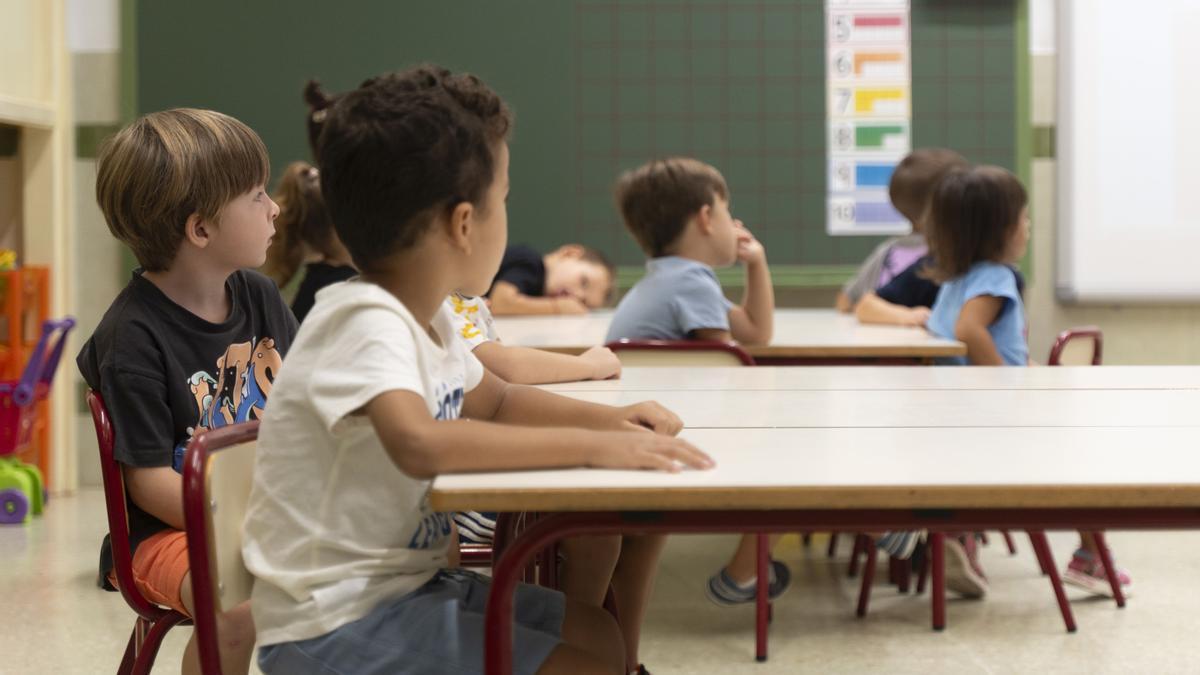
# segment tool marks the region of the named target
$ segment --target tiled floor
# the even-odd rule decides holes
[[[656,675],[679,673],[930,673],[953,672],[982,673],[1177,673],[1200,672],[1194,640],[1200,629],[1200,533],[1116,533],[1109,540],[1136,580],[1136,594],[1125,610],[1116,610],[1111,601],[1087,598],[1070,589],[1080,632],[1066,635],[1047,581],[1038,575],[1028,540],[1018,536],[1019,555],[1009,558],[997,540],[984,553],[984,563],[992,581],[992,594],[985,601],[950,601],[948,628],[943,634],[930,631],[927,596],[900,596],[893,587],[876,586],[870,616],[860,621],[852,614],[858,581],[846,579],[844,558],[849,542],[843,541],[843,559],[831,563],[825,558],[822,539],[806,552],[793,536],[785,539],[778,554],[794,569],[795,586],[776,606],[769,663],[753,662],[753,608],[722,609],[709,605],[700,591],[705,578],[732,549],[732,537],[675,537],[669,546],[644,636],[643,659]],[[74,496],[52,499],[46,514],[26,527],[0,527],[0,596],[5,619],[0,640],[0,673],[114,673],[133,621],[118,595],[99,591],[93,584],[98,544],[105,527],[104,504],[99,490],[86,490]],[[190,628],[174,630],[159,656],[157,672],[178,672],[179,657]],[[1074,545],[1073,536],[1065,533],[1051,537],[1060,565]]]

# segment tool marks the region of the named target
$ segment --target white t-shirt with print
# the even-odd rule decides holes
[[[462,296],[457,294],[451,294],[445,302],[446,307],[450,309],[454,329],[459,338],[465,341],[471,350],[488,341],[499,341],[499,337],[495,328],[494,320],[486,303],[483,298]]]
[[[442,421],[460,416],[464,394],[481,382],[483,367],[455,335],[450,311],[443,306],[431,321],[440,346],[393,295],[370,282],[354,280],[322,288],[276,379],[269,408],[260,431],[253,486],[244,531],[243,553],[246,565],[256,578],[251,603],[260,646],[317,637],[364,616],[380,603],[417,589],[447,563],[451,516],[431,511],[427,497],[430,483],[407,476],[393,463],[362,409],[378,395],[395,390],[412,391],[423,397],[431,416]]]

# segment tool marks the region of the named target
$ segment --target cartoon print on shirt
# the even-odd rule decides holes
[[[196,403],[197,425],[188,428],[188,438],[175,447],[173,465],[177,471],[182,471],[184,453],[189,442],[199,429],[213,429],[251,420],[261,419],[275,378],[282,363],[282,355],[276,350],[274,338],[265,338],[230,345],[223,354],[215,360],[217,378],[204,371],[197,371],[187,379]]]

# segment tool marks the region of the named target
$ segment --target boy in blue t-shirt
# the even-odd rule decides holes
[[[773,332],[774,295],[764,248],[730,211],[730,192],[722,175],[713,167],[691,158],[672,158],[653,161],[622,176],[618,182],[615,196],[625,224],[648,256],[647,273],[619,302],[605,340],[637,339],[737,341],[746,344],[768,344]],[[711,577],[706,588],[709,599],[723,606],[754,601],[756,581],[756,537],[744,535],[730,563]],[[713,268],[731,266],[739,261],[745,265],[746,281],[742,303],[734,304],[725,297]],[[772,560],[769,595],[772,599],[784,594],[790,582],[790,572],[784,563]]]

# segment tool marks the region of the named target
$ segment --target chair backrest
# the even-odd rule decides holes
[[[118,588],[128,605],[140,616],[151,621],[156,621],[170,611],[152,603],[137,590],[133,576],[126,494],[121,467],[114,457],[115,431],[100,393],[89,390],[86,397],[92,416],[97,437],[108,521],[111,553]]]
[[[243,524],[252,485],[254,461],[259,422],[251,421],[197,433],[188,445],[184,463],[184,512],[194,604],[194,621],[202,668],[206,672],[219,672],[219,656],[215,616],[249,599],[254,579],[245,567],[241,553]]]
[[[1085,326],[1068,329],[1058,335],[1051,349],[1047,364],[1051,366],[1064,365],[1101,365],[1102,357],[1103,335],[1101,329],[1095,326]],[[1085,352],[1078,351],[1090,340],[1092,347],[1090,356]]]
[[[754,360],[741,346],[733,342],[694,340],[638,340],[622,339],[605,345],[616,353],[623,366],[678,367],[698,367],[745,366],[754,365]]]

